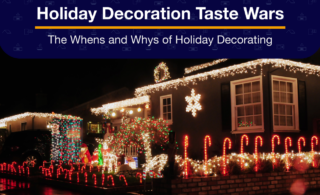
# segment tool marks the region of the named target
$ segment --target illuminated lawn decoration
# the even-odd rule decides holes
[[[102,176],[102,186],[104,186],[105,180],[105,174],[102,174],[101,178]]]
[[[112,182],[112,186],[115,186],[114,181],[114,179],[112,175],[110,175],[107,177],[107,181],[109,181],[109,177],[110,178]],[[120,180],[120,177],[119,178]]]
[[[279,140],[278,141],[277,144],[280,145],[280,137],[278,135],[274,135],[272,138],[272,158],[273,168],[274,170],[275,156],[275,139]]]
[[[318,140],[317,136],[313,136],[311,139],[311,146],[312,152],[311,150],[312,154],[312,160],[313,158],[312,163],[313,167],[315,167],[314,156],[314,139],[316,141],[315,144],[318,145]]]
[[[191,96],[186,96],[185,99],[186,100],[188,104],[186,108],[186,112],[190,112],[191,111],[193,116],[195,117],[196,115],[197,110],[201,110],[202,108],[202,107],[199,102],[199,101],[201,97],[201,95],[199,94],[195,95],[195,91],[193,88],[191,91]]]
[[[231,138],[225,138],[223,145],[223,175],[226,175],[226,145],[228,141],[229,144],[228,147],[229,145],[228,149],[231,149],[232,145],[232,143],[230,139]]]
[[[83,165],[81,169],[81,173],[83,173],[83,171],[86,171],[86,165]]]
[[[68,175],[69,174],[69,170],[65,169],[64,168],[65,178],[66,180]]]
[[[300,137],[298,140],[298,150],[300,155],[301,153],[301,141],[303,141],[303,146],[305,146],[305,138],[304,137]]]
[[[187,152],[187,148],[189,145],[188,137],[186,134],[184,144],[184,153],[185,161],[184,166],[185,176],[188,177],[188,160],[187,162],[188,157]]]
[[[94,185],[98,184],[97,183],[96,176],[96,174],[93,174],[92,176],[94,180]]]
[[[290,137],[287,137],[285,140],[285,144],[286,158],[286,168],[288,172],[290,168],[289,165],[288,149],[288,142],[289,140],[289,144],[290,148],[292,145],[292,141]]]
[[[257,136],[255,139],[255,171],[258,172],[258,160],[259,156],[258,151],[258,145],[260,139],[260,147],[262,147],[263,143],[262,138],[261,136]]]
[[[126,186],[128,186],[126,179],[124,175],[120,175],[119,178],[120,182],[121,181],[121,177],[125,183]]]
[[[85,183],[87,183],[87,177],[88,175],[86,171],[84,174],[85,179]]]
[[[241,160],[240,165],[241,163],[241,169],[245,168],[243,167],[244,163],[243,165],[244,161],[243,163],[244,159],[243,161],[244,153],[244,147],[243,142],[245,138],[246,140],[246,145],[247,147],[249,143],[249,139],[248,136],[244,134],[243,136],[242,134],[241,141],[241,157],[240,162]]]
[[[205,176],[209,175],[208,174],[208,173],[207,169],[208,165],[207,159],[208,161],[207,146],[207,139],[208,141],[208,145],[211,146],[211,139],[209,135],[207,135],[204,140],[204,154],[205,160],[204,158],[205,162]]]
[[[140,179],[140,184],[142,184],[142,175],[139,171],[136,175],[136,177],[139,177]]]

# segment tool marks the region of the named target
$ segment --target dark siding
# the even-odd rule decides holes
[[[299,79],[298,84],[298,92],[299,116],[299,122],[300,130],[303,131],[307,131],[308,127],[307,117],[308,115],[307,110],[306,93],[306,85],[305,81],[300,81]]]
[[[221,104],[222,122],[222,131],[231,131],[231,101],[230,86],[230,82],[226,83],[222,83],[221,86]]]

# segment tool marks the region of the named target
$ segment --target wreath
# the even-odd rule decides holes
[[[170,75],[169,70],[165,63],[163,62],[162,62],[157,66],[155,67],[154,74],[155,82],[158,83],[168,79],[171,78]],[[160,76],[160,71],[162,70],[164,71],[164,75],[161,79]]]

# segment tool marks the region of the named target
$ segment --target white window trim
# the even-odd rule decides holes
[[[263,133],[264,131],[264,114],[263,95],[263,91],[262,76],[255,76],[253,77],[248,78],[232,81],[230,82],[231,92],[231,107],[232,125],[232,129],[231,133],[234,134],[253,133]],[[249,127],[241,127],[241,129],[239,131],[237,128],[237,120],[235,107],[236,105],[235,87],[238,83],[239,84],[246,82],[253,82],[256,81],[260,81],[260,88],[261,108],[262,125],[258,127],[257,126]]]
[[[160,118],[164,117],[163,116],[163,101],[161,101],[165,98],[169,98],[167,97],[171,98],[171,120],[167,120],[169,125],[173,124],[173,103],[172,94],[167,94],[169,95],[160,96]]]
[[[286,77],[274,75],[271,75],[271,82],[272,108],[272,117],[273,131],[276,132],[300,132],[299,125],[299,115],[298,96],[298,91],[297,78]],[[294,123],[293,128],[291,128],[280,126],[275,126],[274,123],[274,104],[273,85],[273,79],[286,81],[293,82],[293,93],[294,115]]]

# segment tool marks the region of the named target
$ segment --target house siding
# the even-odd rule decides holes
[[[263,94],[264,128],[264,133],[246,133],[249,137],[249,146],[244,147],[245,152],[254,153],[254,137],[260,134],[263,138],[263,146],[258,148],[259,152],[271,152],[271,141],[272,135],[276,134],[280,136],[281,140],[281,145],[275,147],[276,152],[284,152],[284,139],[288,136],[292,137],[293,145],[288,149],[297,151],[297,141],[300,136],[306,137],[306,146],[301,150],[310,151],[311,147],[310,139],[314,132],[315,119],[320,119],[320,78],[314,75],[306,76],[306,74],[287,71],[282,68],[274,68],[271,65],[263,67]],[[183,154],[183,139],[184,135],[189,135],[189,142],[188,153],[191,158],[203,159],[204,141],[205,135],[210,135],[212,139],[212,146],[208,148],[208,156],[221,155],[224,137],[229,137],[232,141],[232,149],[227,151],[240,153],[240,139],[243,134],[231,134],[231,114],[229,119],[230,123],[229,129],[225,129],[227,125],[222,122],[223,118],[222,113],[229,113],[224,111],[226,104],[222,102],[221,85],[235,80],[242,79],[259,75],[260,71],[258,67],[257,74],[248,73],[238,74],[234,76],[224,77],[220,79],[213,79],[209,78],[205,81],[198,81],[196,85],[180,86],[176,89],[161,90],[151,94],[151,100],[152,116],[160,118],[160,96],[172,94],[173,124],[169,126],[176,132],[176,139],[180,147],[178,154]],[[271,75],[285,76],[284,77],[298,78],[298,88],[300,82],[305,83],[305,99],[304,103],[299,102],[299,106],[305,105],[302,108],[299,107],[299,115],[303,114],[299,118],[301,133],[273,133],[272,105]],[[186,112],[187,103],[184,96],[190,96],[193,87],[196,94],[201,94],[200,103],[202,106],[202,110],[198,111],[196,117],[193,117],[191,113]],[[298,90],[298,101],[301,95]]]

